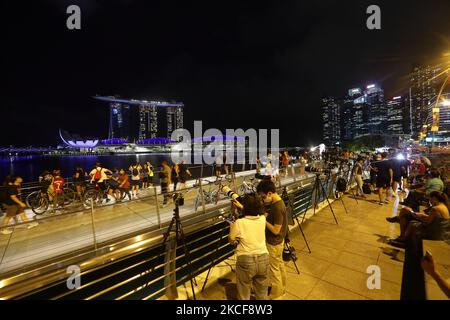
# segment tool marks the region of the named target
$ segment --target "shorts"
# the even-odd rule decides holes
[[[85,181],[74,181],[74,184],[75,186],[79,186],[84,187],[85,185]]]
[[[390,181],[390,177],[377,177],[376,183],[376,187],[385,189],[389,187],[391,185]]]
[[[131,186],[139,186],[140,184],[140,180],[131,180]]]
[[[24,213],[24,210],[21,206],[17,205],[11,205],[5,204],[3,205],[6,211],[6,216],[9,217],[14,217],[22,213]]]

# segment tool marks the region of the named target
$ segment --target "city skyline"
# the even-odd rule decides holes
[[[107,2],[95,0],[72,2],[80,6],[82,17],[82,30],[68,30],[66,26],[66,3],[45,1],[41,3],[33,2],[25,6],[16,1],[6,1],[6,40],[9,45],[3,61],[7,82],[1,115],[7,119],[0,128],[0,146],[55,145],[59,143],[58,132],[59,128],[85,136],[107,137],[109,133],[109,109],[91,98],[97,94],[182,101],[190,108],[182,123],[190,131],[195,120],[202,120],[207,128],[280,128],[280,144],[288,146],[317,145],[322,139],[320,97],[332,96],[361,84],[378,83],[388,97],[402,95],[411,87],[410,76],[416,66],[437,65],[442,62],[442,53],[450,51],[450,42],[446,30],[450,30],[450,23],[445,14],[450,8],[449,1],[438,0],[430,7],[426,2],[394,1],[378,1],[383,15],[381,30],[369,30],[366,25],[368,1],[325,1],[320,3],[289,1],[282,3],[258,2],[253,5],[231,1],[217,10],[210,4],[181,2],[177,5],[156,1],[152,2],[133,0]],[[418,77],[426,77],[432,73],[422,73]],[[34,134],[38,124],[40,134]]]

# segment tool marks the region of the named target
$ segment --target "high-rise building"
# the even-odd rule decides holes
[[[450,132],[450,93],[445,93],[441,95],[439,102],[436,106],[436,97],[430,100],[428,105],[428,109],[427,124],[430,131],[439,132]]]
[[[353,139],[355,132],[354,124],[353,122],[354,102],[357,98],[361,97],[362,93],[361,88],[353,88],[348,90],[348,93],[342,102],[341,113],[341,137],[343,141],[349,141]]]
[[[367,96],[363,95],[353,100],[352,117],[352,138],[357,138],[369,134],[370,125],[369,120],[370,113],[369,112],[369,107],[366,101],[366,97]]]
[[[327,97],[322,99],[322,109],[323,131],[323,139],[325,144],[330,146],[337,144],[341,142],[340,110],[340,104],[335,98],[331,97]]]
[[[163,137],[171,138],[172,132],[176,129],[183,128],[183,112],[184,104],[180,102],[152,101],[131,99],[131,100],[120,99],[113,97],[109,97],[95,96],[94,98],[98,100],[110,102],[109,139],[119,138],[131,141],[152,139]],[[166,108],[165,119],[159,119],[160,112],[157,112],[162,108]]]
[[[406,113],[408,109],[407,110],[405,100],[402,96],[397,96],[387,101],[387,128],[386,133],[391,134],[398,135],[402,135],[407,133],[408,128],[408,124],[405,120]]]
[[[183,128],[183,109],[180,105],[175,107],[167,107],[166,112],[167,110],[166,116],[167,114],[167,137],[170,138],[172,134],[173,131],[177,129]]]
[[[366,87],[364,94],[365,98],[365,102],[368,108],[369,132],[371,134],[385,134],[387,127],[387,113],[386,106],[384,98],[384,90],[375,84],[371,84]]]
[[[127,104],[116,102],[112,102],[110,105],[110,113],[109,130],[108,139],[116,139],[114,138],[130,140],[134,137],[131,131],[131,117],[130,106]]]
[[[439,71],[438,67],[427,66],[423,67],[415,67],[411,74],[410,83],[410,91],[412,123],[413,137],[417,138],[422,129],[423,125],[426,125],[427,121],[429,101],[437,95],[438,91],[438,86],[437,81],[435,78]]]
[[[152,138],[156,138],[158,135],[158,116],[157,107],[154,105],[139,105],[139,140],[143,140]]]

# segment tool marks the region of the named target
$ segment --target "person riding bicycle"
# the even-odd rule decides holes
[[[59,203],[57,202],[61,199],[61,195],[63,194],[63,189],[65,185],[65,180],[62,176],[61,178],[61,171],[59,170],[54,170],[53,173],[53,179],[52,183],[54,200],[57,205]]]
[[[96,163],[96,165],[94,169],[89,174],[91,178],[91,183],[95,184],[98,188],[104,191],[106,191],[108,187],[105,182],[108,180],[107,172],[108,173],[112,174],[112,172],[108,169],[102,167],[101,163]],[[103,195],[107,198],[107,194]]]
[[[45,194],[46,194],[50,191],[54,192],[53,191],[48,189],[53,189],[52,183],[53,181],[53,176],[49,171],[45,170],[39,177],[38,181],[41,188],[41,192]]]

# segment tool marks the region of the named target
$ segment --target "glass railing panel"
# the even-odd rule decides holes
[[[2,235],[2,237],[9,237],[9,241],[4,251],[0,265],[0,274],[10,271],[23,268],[32,264],[39,263],[73,251],[84,249],[90,250],[94,249],[94,236],[91,217],[89,210],[75,214],[56,215],[52,217],[41,218],[38,225],[30,229],[30,223],[25,223],[12,226],[13,232],[9,235]]]

